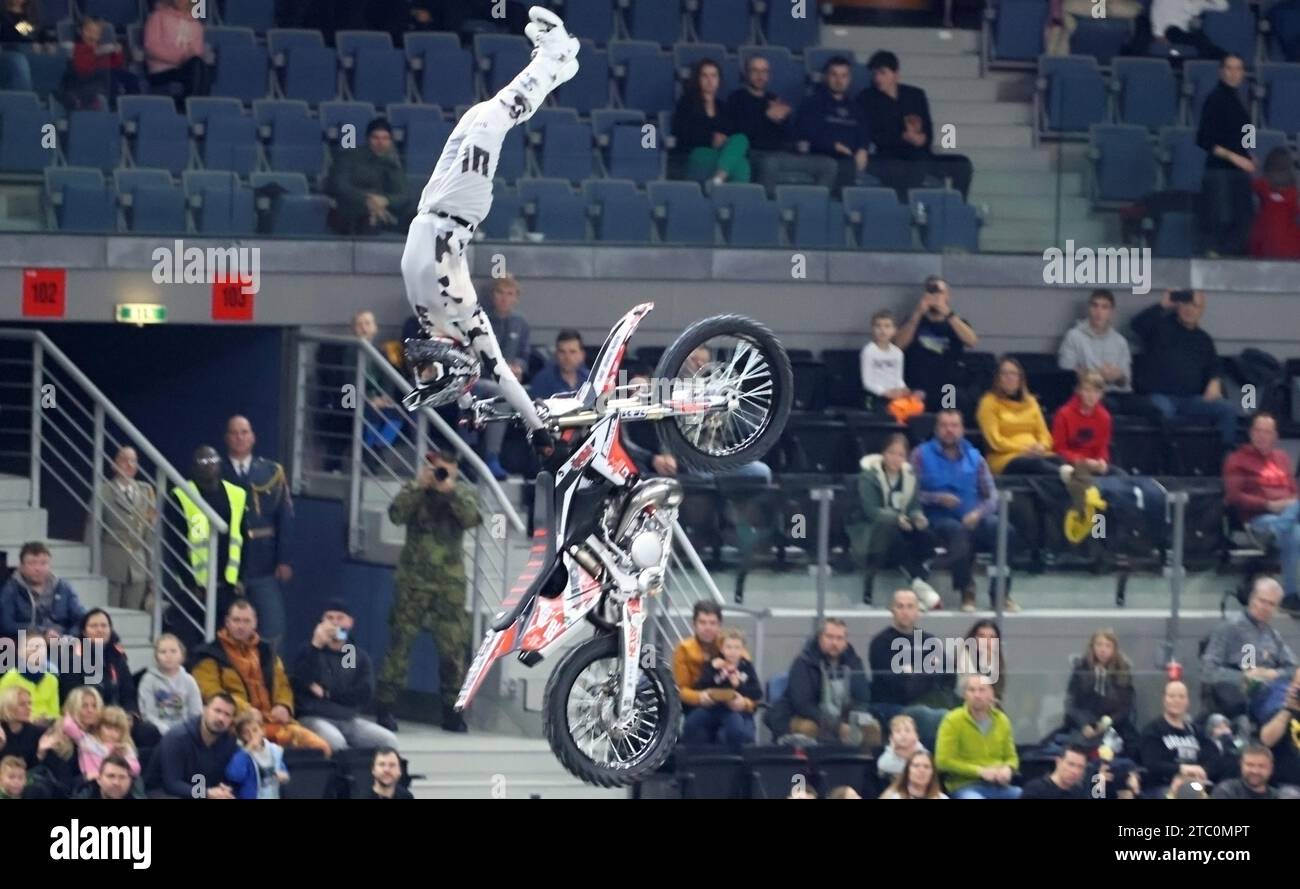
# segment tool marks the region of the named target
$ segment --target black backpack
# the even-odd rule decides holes
[[[1279,416],[1284,415],[1286,398],[1286,373],[1284,365],[1276,358],[1263,350],[1247,347],[1238,357],[1225,359],[1225,370],[1243,386],[1252,385],[1255,391],[1255,410],[1264,410]]]

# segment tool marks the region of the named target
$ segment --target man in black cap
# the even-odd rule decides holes
[[[394,145],[391,126],[385,118],[376,118],[367,125],[365,145],[356,145],[354,137],[350,145],[345,137],[342,145],[336,148],[325,191],[336,199],[337,205],[331,216],[331,223],[341,234],[373,234],[381,231],[404,232],[412,219],[415,207],[399,157]]]
[[[326,740],[334,751],[350,747],[361,749],[396,748],[397,738],[393,732],[359,715],[372,701],[375,689],[375,677],[370,657],[350,638],[355,622],[350,607],[340,599],[327,604],[309,642],[302,648],[294,661],[291,676],[299,722]]]
[[[933,153],[934,132],[925,90],[899,83],[899,60],[893,52],[882,50],[873,54],[868,63],[873,83],[858,95],[864,121],[868,123],[874,146],[870,171],[899,193],[900,199],[907,200],[906,190],[922,186],[927,176],[949,182],[966,199],[972,176],[972,163],[965,155],[949,154],[937,155]]]

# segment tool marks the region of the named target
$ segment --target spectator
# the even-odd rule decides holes
[[[238,716],[250,708],[260,711],[267,722],[267,737],[287,748],[309,748],[319,750],[329,757],[331,749],[327,741],[294,721],[294,698],[282,661],[257,634],[257,611],[247,600],[239,599],[228,609],[223,628],[218,631],[216,639],[197,648],[191,657],[191,671],[205,701],[222,692],[229,694],[236,703]]]
[[[1088,750],[1081,746],[1072,744],[1064,749],[1056,758],[1054,770],[1050,774],[1041,776],[1031,780],[1025,784],[1020,799],[1068,799],[1085,800],[1090,797],[1082,782],[1087,769],[1088,757]]]
[[[94,608],[87,612],[80,624],[77,634],[83,646],[98,643],[102,648],[102,656],[96,658],[82,657],[81,669],[63,671],[59,678],[61,695],[65,700],[72,689],[82,686],[95,687],[105,706],[119,706],[131,713],[138,709],[138,695],[133,676],[120,640],[113,628],[110,616],[104,609]]]
[[[836,161],[838,168],[836,183],[833,190],[837,194],[843,187],[853,185],[859,175],[866,171],[869,159],[868,150],[871,138],[866,122],[862,119],[859,105],[850,99],[852,75],[851,63],[845,56],[833,56],[823,66],[821,82],[799,107],[794,125],[794,133],[800,152],[829,157]]]
[[[99,532],[101,538],[102,572],[108,580],[108,605],[112,607],[146,611],[151,610],[150,568],[151,564],[152,537],[158,516],[156,492],[152,485],[136,478],[138,471],[138,458],[133,446],[120,447],[113,459],[114,479],[101,483],[99,496],[103,504],[103,526]]]
[[[868,61],[873,83],[859,94],[858,100],[862,107],[862,117],[870,126],[873,145],[872,173],[897,192],[901,201],[906,202],[908,189],[922,187],[929,176],[950,185],[967,198],[972,177],[972,163],[966,156],[954,154],[936,155],[933,151],[933,127],[925,90],[899,83],[899,59],[893,52],[881,50],[874,53]]]
[[[1134,760],[1127,758],[1116,758],[1109,761],[1102,759],[1097,759],[1095,770],[1090,770],[1089,787],[1101,789],[1101,797],[1108,800],[1127,799],[1139,799],[1142,795],[1140,769]],[[1090,793],[1097,794],[1095,789]]]
[[[846,785],[842,785],[834,788],[827,794],[827,799],[862,799],[861,795],[853,787]]]
[[[1209,799],[1206,783],[1199,780],[1178,773],[1173,778],[1164,796],[1165,799],[1181,799],[1185,800],[1198,799]]]
[[[27,785],[27,766],[24,760],[17,756],[10,755],[0,758],[0,800],[13,799],[22,799]]]
[[[975,611],[975,592],[973,569],[976,549],[991,549],[996,545],[997,525],[997,492],[992,474],[983,457],[965,438],[961,414],[957,410],[945,409],[936,414],[934,437],[913,450],[910,460],[918,480],[919,500],[935,536],[945,546],[953,576],[953,586],[960,591],[963,611]],[[1005,610],[1018,611],[1019,607],[1010,597],[1009,577]],[[995,586],[991,577],[989,592],[990,601],[994,598]],[[1012,545],[1012,528],[1008,528],[1008,546]]]
[[[491,296],[492,310],[488,315],[494,333],[501,347],[502,355],[517,379],[523,381],[527,375],[530,350],[530,328],[526,318],[515,312],[520,294],[519,282],[512,276],[506,275],[493,280]],[[483,431],[482,446],[485,464],[498,480],[506,478],[508,474],[500,463],[500,455],[508,425],[504,423],[489,423]],[[474,387],[476,398],[501,396],[500,387],[493,381],[481,379]]]
[[[407,682],[411,644],[422,629],[431,633],[437,646],[443,730],[462,733],[468,729],[462,716],[454,708],[465,673],[465,655],[470,643],[470,619],[465,610],[465,583],[462,542],[465,531],[480,524],[481,520],[473,488],[459,483],[457,456],[453,450],[431,452],[416,481],[405,486],[388,507],[389,521],[407,528],[395,576],[395,593],[389,616],[389,640],[378,682],[376,723],[391,732],[398,728],[391,711]]]
[[[1169,45],[1190,46],[1196,50],[1197,57],[1207,59],[1224,59],[1225,51],[1214,43],[1200,28],[1200,17],[1204,11],[1226,12],[1229,7],[1228,0],[1151,0],[1150,13],[1152,37]],[[1180,53],[1171,50],[1171,55],[1177,57]]]
[[[369,654],[350,641],[355,624],[351,608],[339,599],[327,604],[309,642],[300,649],[291,674],[301,722],[328,742],[332,749],[390,747],[397,748],[397,740],[393,732],[359,715],[361,711],[369,708],[374,696],[375,675]]]
[[[1046,55],[1070,55],[1069,43],[1078,26],[1077,18],[1093,18],[1095,8],[1090,0],[1050,0],[1047,21],[1044,28],[1044,46]],[[1145,6],[1137,0],[1106,0],[1105,13],[1106,20],[1132,21],[1146,14]],[[1147,26],[1146,42],[1150,42],[1149,20]],[[1129,54],[1126,47],[1120,54]],[[1146,43],[1142,44],[1144,55]]]
[[[1132,756],[1137,750],[1138,733],[1135,724],[1135,693],[1131,662],[1121,650],[1115,630],[1107,628],[1095,631],[1091,636],[1084,652],[1073,668],[1067,688],[1064,727],[1067,732],[1078,732],[1085,740],[1094,744],[1101,744],[1105,731],[1103,720],[1109,718],[1111,725],[1122,741],[1121,749],[1111,749],[1115,755],[1126,749]]]
[[[868,661],[872,674],[872,711],[883,724],[902,711],[914,718],[922,745],[933,748],[938,727],[950,708],[953,698],[954,675],[940,664],[932,671],[921,655],[936,646],[942,652],[943,641],[916,626],[920,609],[917,595],[912,590],[902,589],[894,593],[891,607],[892,623],[871,639],[868,650]]]
[[[48,645],[44,637],[37,635],[27,635],[25,639],[24,661],[17,667],[0,676],[0,692],[12,688],[23,690],[28,694],[34,721],[39,725],[46,726],[58,719],[60,702],[59,679],[49,665]]]
[[[32,92],[33,84],[28,54],[52,51],[56,48],[55,35],[42,19],[36,0],[4,0],[3,7],[0,11],[0,88]]]
[[[73,588],[64,580],[57,577],[51,570],[51,553],[46,545],[38,541],[29,541],[20,548],[18,568],[0,588],[0,637],[17,638],[20,630],[53,638],[70,633],[85,615],[85,610]]]
[[[1239,56],[1219,52],[1209,57],[1220,58],[1220,82],[1207,96],[1202,107],[1197,133],[1197,145],[1207,153],[1198,208],[1203,250],[1210,256],[1239,256],[1246,252],[1254,213],[1251,179],[1256,172],[1256,165],[1243,147],[1244,127],[1251,125],[1251,116],[1238,91],[1245,77],[1245,65]],[[1161,0],[1173,4],[1182,5],[1195,0]]]
[[[170,730],[162,739],[158,753],[160,768],[160,788],[167,796],[183,799],[256,799],[257,785],[234,787],[226,783],[226,775],[231,762],[241,751],[230,729],[237,709],[235,699],[225,691],[218,691],[207,700],[202,714]]]
[[[899,330],[894,342],[904,353],[907,384],[913,389],[924,392],[927,411],[936,411],[945,406],[943,398],[961,379],[961,361],[965,349],[975,349],[978,339],[972,327],[950,308],[950,293],[947,283],[937,275],[931,275],[924,281],[925,292],[908,318]]]
[[[909,757],[892,784],[880,795],[879,799],[949,799],[942,791],[933,759],[929,753],[923,749],[915,752]]]
[[[966,678],[964,690],[965,704],[947,713],[939,727],[935,763],[954,799],[1017,799],[1021,794],[1021,788],[1011,783],[1019,765],[1011,722],[1005,713],[994,706],[992,683],[985,676],[973,675]]]
[[[899,564],[910,579],[910,586],[924,610],[941,607],[940,596],[928,582],[927,562],[935,552],[927,518],[918,500],[917,473],[908,460],[906,435],[897,432],[887,439],[881,453],[861,458],[857,490],[863,521],[847,526],[853,552],[866,566],[863,601],[870,605],[872,598],[872,577],[877,567]]]
[[[342,149],[335,154],[328,174],[325,191],[336,200],[337,206],[331,214],[331,226],[341,234],[358,235],[405,231],[416,209],[415,195],[408,193],[407,181],[393,142],[392,127],[383,117],[370,120],[366,130],[366,146]]]
[[[1268,785],[1273,775],[1274,758],[1270,749],[1262,744],[1252,743],[1242,752],[1240,764],[1240,777],[1226,780],[1217,784],[1211,794],[1212,799],[1278,799],[1278,791]]]
[[[957,650],[957,682],[958,686],[969,676],[978,674],[987,677],[992,684],[994,692],[994,705],[1000,707],[1005,699],[1005,690],[1007,677],[1004,650],[998,623],[991,619],[979,619],[971,626],[963,637],[963,645]]]
[[[911,716],[901,713],[891,718],[888,723],[890,731],[888,744],[877,760],[877,771],[882,778],[893,779],[903,771],[912,755],[917,752],[928,752],[919,739],[916,722]]]
[[[893,343],[896,327],[892,313],[885,309],[876,313],[871,320],[873,341],[863,348],[860,359],[862,384],[866,392],[866,408],[870,411],[891,416],[899,423],[906,423],[908,418],[924,411],[924,391],[909,389],[904,381],[904,355],[901,349]]]
[[[62,91],[65,104],[70,110],[106,110],[123,94],[139,93],[139,82],[135,75],[127,69],[123,48],[120,42],[102,43],[103,24],[101,20],[87,16],[81,20],[79,33],[80,39],[74,49],[72,59],[65,73]]]
[[[1285,597],[1279,605],[1293,614],[1300,610],[1300,503],[1297,499],[1297,485],[1287,453],[1278,446],[1278,426],[1275,416],[1261,410],[1252,417],[1248,431],[1249,441],[1227,457],[1223,466],[1225,501],[1236,513],[1238,519],[1263,543],[1275,542],[1280,552]]]
[[[585,352],[580,334],[576,330],[564,329],[558,333],[555,343],[554,359],[534,375],[528,388],[530,395],[536,399],[546,398],[563,393],[576,392],[588,379],[590,371],[585,362]]]
[[[63,734],[57,721],[45,730],[41,724],[33,722],[31,693],[25,688],[11,687],[0,691],[0,757],[17,756],[25,762],[27,769],[27,798],[56,799],[66,797],[69,789],[77,784],[80,779],[73,743]]]
[[[1253,180],[1251,186],[1258,200],[1258,210],[1253,222],[1248,242],[1249,256],[1270,259],[1300,259],[1300,199],[1297,194],[1295,165],[1288,148],[1275,148],[1265,157],[1263,175]]]
[[[178,110],[183,110],[184,99],[193,96],[203,96],[208,94],[212,75],[210,51],[205,48],[202,20],[191,14],[191,0],[157,0],[154,9],[145,22],[143,37],[148,83],[153,90],[166,91],[175,86],[179,88],[176,98]]]
[[[1255,579],[1246,609],[1225,619],[1210,635],[1201,657],[1202,683],[1213,709],[1233,719],[1246,712],[1249,699],[1265,686],[1299,666],[1295,654],[1275,628],[1271,625],[1283,597],[1281,586],[1271,577],[1261,576]]]
[[[373,781],[370,793],[362,798],[371,799],[414,799],[413,794],[400,784],[401,774],[401,761],[396,750],[389,748],[376,749],[372,763],[372,775]]]
[[[276,461],[253,455],[256,439],[248,418],[236,415],[229,418],[225,429],[226,459],[222,465],[222,481],[243,488],[250,508],[243,516],[242,531],[244,542],[239,562],[239,577],[246,595],[257,611],[264,638],[274,651],[278,649],[284,633],[285,621],[284,607],[285,587],[292,579],[293,572],[288,555],[288,542],[292,536],[293,506],[287,478],[283,466]]]
[[[1066,334],[1058,350],[1058,363],[1062,370],[1074,370],[1082,378],[1088,371],[1101,375],[1105,385],[1106,408],[1113,414],[1149,415],[1153,411],[1147,400],[1133,395],[1132,358],[1128,340],[1114,328],[1115,299],[1113,293],[1105,288],[1092,291],[1088,303],[1088,317],[1078,322]]]
[[[847,626],[838,618],[826,618],[816,636],[809,640],[790,668],[788,683],[784,695],[769,708],[768,724],[775,737],[793,734],[875,750],[880,742],[880,726],[869,713],[870,687],[867,669],[847,638]]]
[[[750,162],[757,179],[770,193],[788,177],[811,178],[816,185],[829,188],[834,185],[838,171],[837,163],[828,156],[799,154],[790,150],[794,116],[792,107],[767,89],[771,72],[770,61],[760,54],[752,54],[746,62],[744,70],[745,84],[731,94],[726,103],[726,110],[736,133],[748,136]]]
[[[1162,715],[1148,724],[1142,732],[1139,742],[1140,760],[1149,778],[1147,791],[1160,796],[1177,775],[1205,783],[1219,778],[1223,758],[1211,750],[1203,733],[1187,716],[1189,699],[1186,686],[1181,681],[1171,681],[1165,687]]]
[[[1236,413],[1233,405],[1224,399],[1219,378],[1219,361],[1213,340],[1199,325],[1205,306],[1205,297],[1202,291],[1166,291],[1161,302],[1144,310],[1132,319],[1132,327],[1143,342],[1146,372],[1143,388],[1153,406],[1165,420],[1182,419],[1198,419],[1214,424],[1224,448],[1232,448],[1236,439]]]
[[[751,180],[751,167],[748,159],[749,139],[745,134],[737,131],[726,106],[719,100],[718,91],[722,80],[719,65],[710,59],[697,61],[672,117],[672,132],[676,141],[675,163],[684,164],[685,178],[715,184],[731,181],[745,183]]]
[[[39,763],[38,751],[43,733],[42,728],[32,723],[32,694],[26,688],[9,687],[0,689],[0,757],[13,755],[21,757],[29,768]]]
[[[697,687],[713,660],[720,656],[720,640],[722,609],[715,601],[699,600],[693,606],[692,627],[694,633],[677,644],[673,654],[673,672],[684,714],[688,718],[696,708],[713,708],[717,704],[712,698]]]
[[[1281,675],[1268,686],[1268,691],[1257,700],[1254,714],[1260,726],[1259,737],[1262,744],[1271,748],[1274,756],[1274,781],[1282,785],[1300,785],[1300,667],[1293,672]]]
[[[737,753],[744,745],[755,743],[756,733],[753,716],[764,694],[754,665],[745,656],[745,638],[739,631],[731,630],[721,634],[720,656],[707,662],[696,684],[700,700],[709,702],[692,710],[684,722],[682,738],[688,744],[705,744],[722,743]]]
[[[255,710],[247,710],[235,720],[235,733],[245,756],[233,758],[227,772],[227,777],[238,786],[247,780],[242,773],[242,769],[251,769],[254,773],[252,780],[257,782],[257,799],[281,799],[281,786],[289,781],[290,775],[284,764],[284,752],[282,747],[266,739],[261,714]]]
[[[125,758],[116,754],[110,754],[103,759],[97,778],[92,782],[88,783],[73,795],[73,799],[103,799],[107,800],[140,799],[144,797],[135,786],[134,775],[130,762]]]
[[[184,667],[185,650],[177,637],[169,633],[162,633],[154,644],[155,663],[148,668],[139,682],[137,694],[140,715],[157,729],[161,735],[201,714],[203,708],[202,699],[197,683]]]
[[[130,739],[130,718],[122,708],[114,706],[104,707],[100,704],[96,721],[91,725],[83,726],[81,720],[86,719],[85,696],[97,694],[90,688],[82,688],[74,691],[69,697],[62,723],[62,730],[78,747],[78,760],[82,775],[89,781],[97,780],[101,763],[106,756],[115,755],[122,757],[128,762],[133,775],[140,774],[140,767],[135,748]]]

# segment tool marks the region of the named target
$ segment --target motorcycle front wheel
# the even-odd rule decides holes
[[[730,470],[762,458],[780,439],[793,404],[793,378],[789,358],[779,341],[767,327],[742,315],[727,315],[704,319],[689,327],[662,355],[655,373],[656,384],[674,400],[692,401],[715,397],[726,399],[724,406],[705,412],[682,413],[657,422],[657,432],[665,451],[694,469],[711,472]]]
[[[657,657],[652,667],[642,666],[630,720],[621,723],[615,716],[620,686],[620,661],[619,640],[617,634],[600,634],[570,650],[551,675],[544,692],[543,729],[552,750],[565,768],[586,783],[608,787],[625,786],[643,779],[659,768],[675,746],[681,717],[681,704],[670,669]]]

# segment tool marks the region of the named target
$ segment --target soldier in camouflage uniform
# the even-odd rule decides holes
[[[390,711],[407,682],[411,644],[422,630],[433,635],[438,650],[443,729],[450,731],[466,731],[464,720],[453,708],[463,681],[472,622],[465,609],[466,579],[463,566],[463,532],[481,523],[474,492],[467,484],[459,484],[456,453],[448,451],[430,453],[429,466],[423,468],[417,480],[407,485],[389,506],[390,521],[407,527],[406,540],[401,552],[395,578],[395,595],[389,619],[389,642],[377,689],[377,722],[393,731],[397,728]]]

